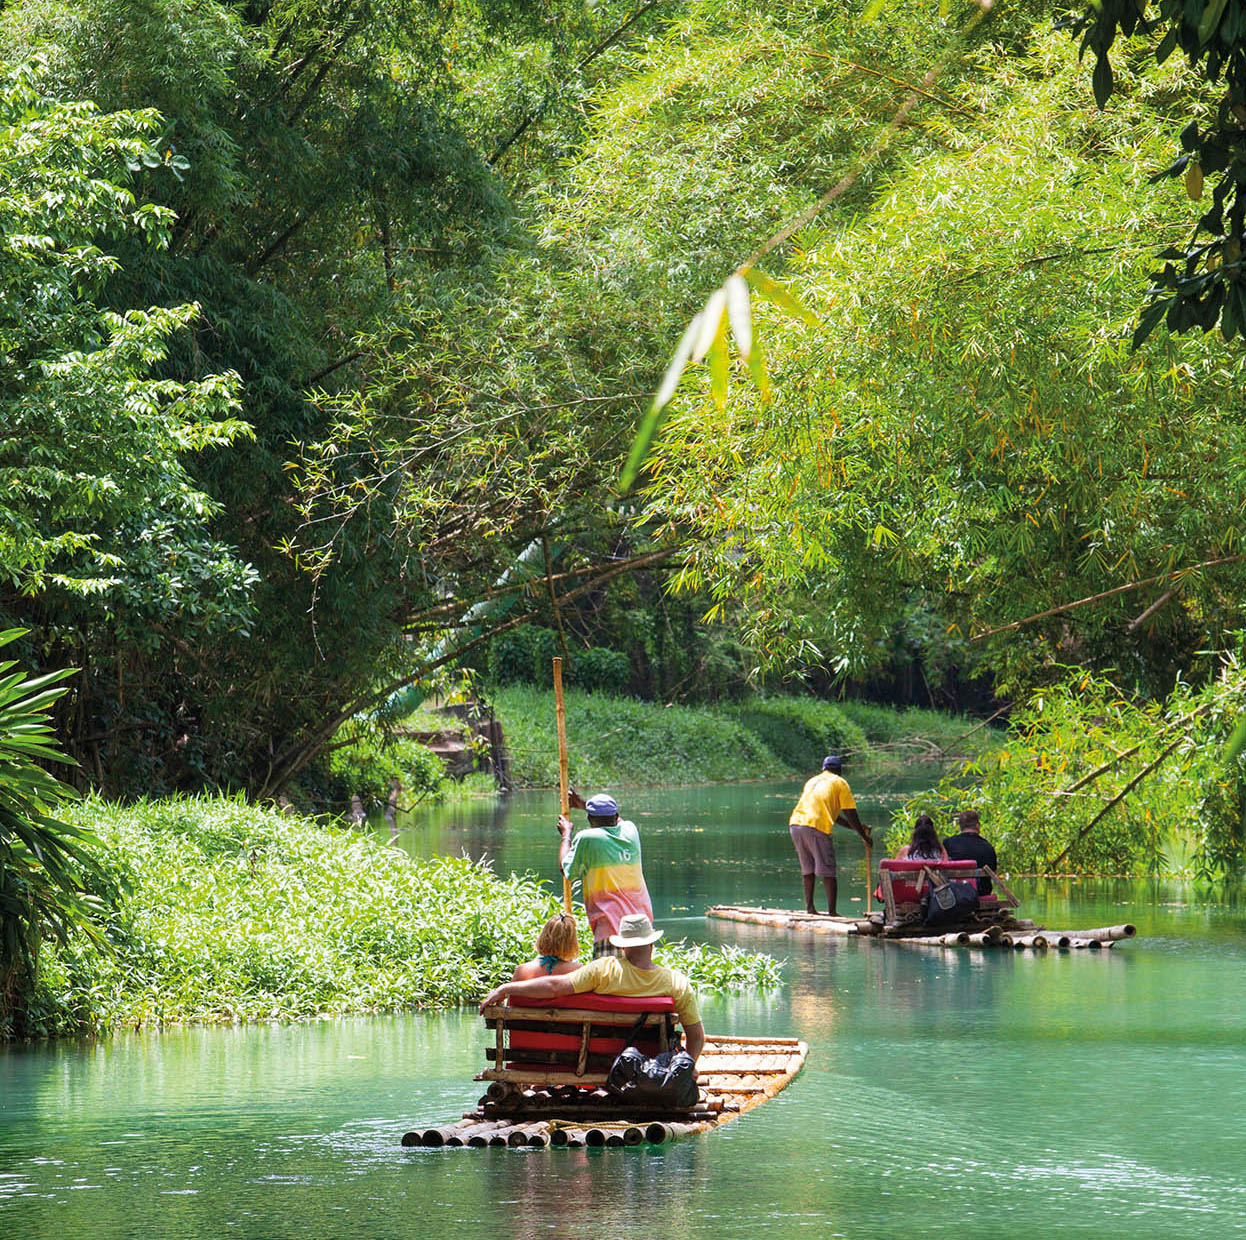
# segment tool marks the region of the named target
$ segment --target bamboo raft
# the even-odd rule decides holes
[[[1076,930],[1050,930],[1029,920],[1008,915],[985,924],[971,922],[950,931],[927,932],[920,924],[887,925],[882,912],[863,917],[830,916],[776,908],[716,905],[707,910],[707,917],[769,927],[774,929],[826,935],[872,937],[907,946],[1030,950],[1035,951],[1084,949],[1093,951],[1113,948],[1117,942],[1135,937],[1137,928],[1131,924]]]
[[[659,1145],[705,1132],[728,1123],[780,1093],[803,1068],[808,1049],[806,1044],[793,1038],[757,1038],[709,1036],[698,1062],[699,1100],[692,1109],[662,1113],[627,1108],[600,1087],[535,1083],[520,1088],[511,1082],[494,1079],[474,1109],[454,1123],[407,1131],[402,1138],[402,1145],[436,1148],[532,1147],[539,1148],[620,1147],[646,1144]]]

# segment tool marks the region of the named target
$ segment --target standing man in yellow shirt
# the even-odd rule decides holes
[[[871,829],[860,821],[848,783],[842,776],[842,762],[839,756],[829,755],[823,760],[821,773],[807,781],[789,821],[789,829],[800,862],[807,914],[815,914],[814,899],[815,877],[822,877],[831,916],[836,914],[837,894],[837,865],[830,833],[838,821],[853,830],[867,843],[871,840]]]

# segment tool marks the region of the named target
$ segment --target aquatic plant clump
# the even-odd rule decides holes
[[[111,890],[127,892],[124,900],[112,898],[103,929],[107,950],[79,937],[45,951],[27,1022],[31,1033],[49,1035],[194,1022],[215,1023],[441,1007],[476,999],[530,953],[538,928],[557,906],[550,890],[531,876],[497,877],[486,863],[447,857],[418,861],[368,835],[249,805],[240,799],[194,798],[111,806],[94,799],[75,808],[73,821],[91,824],[102,842],[100,862]],[[686,969],[703,988],[774,983],[778,966],[769,958],[706,951]]]
[[[681,941],[659,944],[654,953],[656,963],[682,971],[698,989],[725,991],[772,988],[781,984],[783,963],[766,954],[750,952],[732,945],[714,946]]]

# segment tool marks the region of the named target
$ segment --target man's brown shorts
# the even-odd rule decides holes
[[[837,872],[834,848],[829,834],[811,827],[792,824],[789,829],[800,863],[802,875],[813,875],[830,878],[836,877]]]

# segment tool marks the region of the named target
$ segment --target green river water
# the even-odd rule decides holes
[[[747,1240],[792,1236],[1221,1237],[1246,1230],[1246,902],[1170,883],[1015,883],[1026,913],[1059,928],[1134,921],[1141,937],[1112,951],[1056,954],[928,951],[853,939],[793,937],[702,919],[709,902],[797,904],[800,886],[785,825],[796,784],[628,791],[622,807],[640,826],[656,916],[672,936],[745,944],[786,958],[785,985],[775,993],[705,997],[703,1012],[710,1032],[799,1035],[811,1046],[806,1070],[781,1096],[722,1130],[668,1147],[615,1150],[402,1150],[397,1141],[406,1128],[455,1118],[480,1095],[471,1077],[484,1063],[484,1031],[474,1012],[335,1020],[302,1025],[178,1031],[0,1051],[0,1240],[198,1237],[589,1238],[596,1240]],[[554,874],[553,796],[529,794],[503,807],[436,810],[403,826],[394,843],[413,852],[489,854],[498,868]],[[841,912],[864,892],[862,846],[851,833],[840,833]],[[866,821],[881,822],[896,780],[853,779]]]

